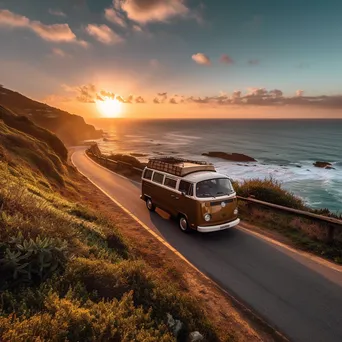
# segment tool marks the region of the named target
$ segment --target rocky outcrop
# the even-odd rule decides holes
[[[316,161],[316,162],[312,164],[316,167],[327,169],[334,169],[331,163],[329,162],[320,161]]]
[[[223,152],[207,152],[209,153],[204,153],[201,155],[205,156],[219,158],[231,161],[240,162],[254,162],[257,161],[253,158],[249,156],[243,154],[235,153],[230,154]]]

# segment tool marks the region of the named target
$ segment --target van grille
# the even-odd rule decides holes
[[[221,205],[222,202],[227,203],[225,204],[231,203],[235,200],[233,199],[230,199],[221,201],[210,202],[210,206],[214,206]]]

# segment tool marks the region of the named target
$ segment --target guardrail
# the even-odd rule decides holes
[[[246,202],[250,205],[254,204],[265,207],[292,214],[323,223],[327,225],[328,232],[327,237],[327,242],[331,242],[334,240],[335,228],[341,229],[342,225],[342,220],[331,217],[316,214],[306,211],[291,208],[259,200],[252,197],[245,197],[237,196],[238,200]],[[90,155],[99,161],[101,161],[105,164],[104,166],[114,165],[119,167],[123,166],[132,170],[138,173],[142,173],[144,170],[133,166],[132,164],[120,161],[115,161],[105,157],[97,155],[92,152],[91,148],[87,150],[87,154]]]
[[[251,197],[245,198],[246,197],[237,196],[238,200],[244,201],[250,204],[256,204],[265,207],[292,214],[323,223],[327,224],[327,242],[333,242],[335,233],[335,228],[342,229],[342,220],[331,217],[315,214],[310,212],[291,208],[267,202],[262,201]]]

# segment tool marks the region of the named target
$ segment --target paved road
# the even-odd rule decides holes
[[[311,259],[302,254],[286,249],[242,229],[233,229],[204,235],[199,233],[187,235],[181,232],[174,221],[168,219],[164,212],[150,213],[146,208],[144,202],[139,199],[140,189],[138,184],[114,174],[100,167],[84,155],[84,148],[78,148],[72,158],[77,168],[93,182],[99,186],[147,225],[159,234],[199,269],[241,300],[294,341],[307,341],[342,342],[342,268],[336,267],[335,269]]]

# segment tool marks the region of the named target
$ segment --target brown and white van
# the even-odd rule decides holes
[[[153,211],[158,207],[167,212],[172,216],[177,218],[180,229],[185,232],[196,230],[200,232],[211,232],[231,228],[235,226],[239,223],[236,193],[229,178],[225,175],[217,173],[213,165],[208,163],[191,161],[172,157],[160,158],[150,159],[147,166],[144,170],[142,176],[142,193],[141,197],[146,203],[148,210]]]

